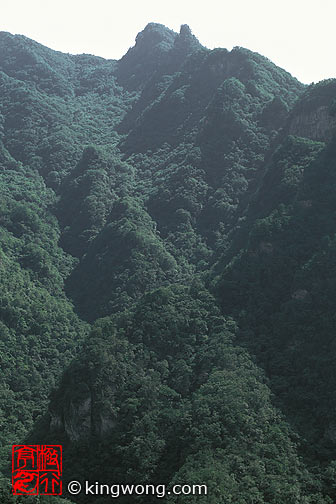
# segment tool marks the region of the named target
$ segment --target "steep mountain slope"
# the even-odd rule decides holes
[[[58,223],[51,210],[55,202],[54,192],[47,188],[42,178],[33,170],[16,163],[8,154],[2,158],[0,177],[1,210],[0,225],[0,276],[1,280],[0,301],[0,366],[1,370],[0,417],[1,422],[0,441],[0,472],[7,470],[12,444],[22,441],[35,422],[39,420],[46,409],[50,392],[57,384],[63,369],[69,364],[87,333],[87,327],[74,312],[72,305],[63,292],[64,280],[73,267],[73,258],[67,255],[57,244],[60,235]],[[0,502],[6,502],[3,495]]]
[[[1,464],[6,474],[8,445],[26,438],[36,443],[63,442],[65,479],[95,479],[121,482],[208,484],[209,495],[197,499],[211,503],[330,504],[334,495],[334,359],[333,355],[334,241],[335,80],[307,88],[260,55],[242,48],[207,50],[197,40],[185,24],[178,33],[152,22],[137,36],[135,44],[119,62],[88,55],[74,56],[55,52],[24,37],[0,32],[0,47],[1,279],[1,368],[3,424]],[[194,497],[182,496],[181,502],[193,502]]]
[[[215,301],[198,283],[189,288],[173,286],[167,289],[162,288],[148,295],[131,311],[112,319],[106,318],[96,323],[79,358],[64,375],[61,387],[52,399],[50,431],[44,440],[59,439],[65,446],[65,478],[83,480],[89,475],[92,480],[108,481],[111,477],[120,483],[165,484],[170,488],[176,483],[208,485],[208,494],[199,500],[214,503],[231,501],[243,504],[253,497],[259,502],[278,503],[279,495],[284,502],[329,502],[320,495],[318,482],[313,480],[295,453],[295,445],[285,421],[272,405],[272,398],[263,376],[243,349],[233,345],[235,324],[221,317]],[[156,497],[145,496],[146,502],[156,502]],[[129,497],[121,497],[121,502],[130,502]],[[190,498],[178,497],[188,503]]]
[[[322,124],[316,124],[316,131],[324,131],[324,139],[332,138],[328,144],[305,138],[286,137],[270,159],[265,175],[246,213],[246,224],[244,230],[244,246],[229,263],[224,257],[216,267],[215,286],[225,312],[235,316],[241,328],[239,341],[255,354],[271,379],[271,387],[291,422],[301,433],[305,449],[310,457],[330,462],[334,459],[335,443],[334,429],[335,387],[334,313],[335,291],[334,255],[335,221],[335,174],[336,144],[333,132],[336,81],[326,81],[309,89],[295,108],[289,123],[289,131],[299,123],[303,133],[308,131],[303,119],[308,113],[318,117],[317,111],[325,106],[326,114],[320,117]],[[318,135],[314,129],[313,140]]]

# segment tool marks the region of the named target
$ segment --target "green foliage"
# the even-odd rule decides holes
[[[162,241],[156,232],[155,224],[137,201],[126,197],[117,202],[113,207],[106,224],[96,238],[88,248],[85,256],[69,277],[67,284],[68,291],[74,300],[84,318],[91,320],[125,308],[147,290],[176,281],[182,276],[174,257],[166,250]],[[85,284],[80,283],[84,276]]]
[[[61,387],[53,397],[50,413],[52,429],[49,435],[60,437],[65,445],[65,467],[72,467],[66,473],[66,478],[83,478],[87,474],[94,478],[106,479],[111,472],[119,482],[152,482],[208,484],[210,502],[246,502],[254,494],[259,502],[277,503],[280,494],[287,503],[307,502],[305,484],[310,475],[299,460],[287,425],[272,404],[271,396],[260,371],[252,362],[246,351],[233,345],[235,326],[233,321],[222,319],[212,297],[197,284],[190,288],[175,286],[166,289],[162,288],[148,295],[131,310],[111,319],[105,318],[97,322],[76,362],[65,373]],[[72,464],[76,453],[83,448],[90,453],[90,457]],[[96,466],[96,461],[105,457],[108,449],[109,467]],[[314,496],[317,502],[326,502],[312,485],[309,498]]]
[[[323,150],[323,145],[303,139],[288,138],[274,154],[267,173],[251,207],[250,219],[245,229],[248,240],[245,248],[227,267],[224,275],[217,277],[216,286],[224,307],[239,320],[241,330],[240,339],[257,357],[258,361],[267,371],[272,389],[277,396],[291,421],[306,440],[303,450],[311,456],[332,460],[335,440],[333,435],[334,423],[332,411],[335,403],[334,392],[334,350],[333,329],[335,322],[331,305],[335,297],[335,231],[334,227],[335,203],[333,196],[335,189],[335,141]]]
[[[0,174],[0,197],[1,201],[0,220],[0,280],[1,284],[0,305],[0,354],[1,370],[0,405],[1,433],[0,437],[1,451],[1,471],[8,464],[10,444],[19,443],[45,409],[50,391],[55,386],[63,368],[69,363],[73,356],[77,345],[83,338],[86,332],[85,324],[78,319],[63,292],[64,279],[73,267],[73,260],[57,246],[60,234],[57,221],[50,211],[54,202],[54,195],[45,185],[42,178],[35,171],[18,167],[18,171],[3,169]]]
[[[335,237],[336,143],[332,139],[335,110],[335,81],[331,80],[307,88],[262,56],[242,48],[209,50],[201,46],[185,24],[179,34],[152,22],[137,37],[135,46],[118,62],[89,55],[66,55],[50,50],[22,36],[0,32],[0,457],[2,473],[8,473],[10,446],[13,442],[64,443],[65,479],[129,482],[208,484],[208,496],[182,496],[180,501],[243,504],[330,504],[335,497],[334,470],[335,429],[334,318],[336,241]],[[3,502],[22,502],[10,494],[5,481],[0,494]],[[309,139],[287,135],[301,130]],[[40,498],[40,502],[59,502],[59,498]],[[331,140],[328,146],[313,139]],[[178,502],[171,494],[166,501]]]

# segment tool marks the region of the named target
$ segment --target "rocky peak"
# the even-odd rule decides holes
[[[174,46],[176,33],[163,25],[156,23],[149,23],[136,37],[136,42],[121,59],[118,65],[119,67],[118,76],[122,84],[130,89],[141,88],[147,80],[159,67],[164,61],[167,55]]]
[[[167,42],[172,44],[175,38],[176,33],[163,25],[158,23],[149,23],[136,37],[136,46],[143,45],[155,45],[161,42]]]
[[[189,26],[190,25],[184,24],[180,26],[180,36],[183,37],[195,37],[192,34],[191,30]]]
[[[158,53],[167,51],[173,47],[174,42],[176,35],[176,33],[163,25],[156,23],[149,23],[136,37],[136,42],[134,46],[130,48],[126,54],[120,61],[138,58],[145,58],[147,59]]]
[[[183,24],[180,29],[180,33],[176,36],[175,41],[174,47],[180,49],[184,49],[185,52],[191,52],[196,49],[202,47],[197,38],[193,35],[191,30],[189,26],[187,24]]]

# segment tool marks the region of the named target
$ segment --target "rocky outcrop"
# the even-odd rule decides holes
[[[292,299],[298,300],[301,301],[308,301],[310,300],[310,296],[309,292],[305,289],[298,289],[291,294]]]
[[[91,407],[92,403],[91,396],[79,399],[71,398],[63,404],[60,408],[50,411],[50,431],[63,431],[72,442],[89,436],[91,432]]]
[[[336,126],[336,119],[330,115],[329,108],[330,107],[322,105],[313,110],[303,111],[293,116],[290,122],[289,129],[289,134],[307,138],[317,141],[329,141]]]
[[[273,252],[274,248],[272,243],[270,242],[261,241],[259,245],[259,251],[267,254],[271,254]]]
[[[92,435],[102,437],[110,432],[115,427],[115,417],[106,411],[102,411],[92,398],[92,395],[87,385],[82,383],[79,391],[74,391],[63,398],[63,402],[54,405],[49,411],[50,417],[50,432],[63,432],[72,441],[76,441],[89,438]]]

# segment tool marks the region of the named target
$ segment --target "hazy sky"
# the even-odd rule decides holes
[[[0,30],[25,35],[51,48],[70,53],[89,53],[105,57],[118,59],[133,45],[136,34],[150,22],[158,22],[178,31],[181,24],[188,24],[201,43],[209,48],[222,47],[230,49],[234,46],[242,46],[261,53],[305,83],[316,82],[322,79],[336,76],[335,38],[336,0],[221,0],[193,0],[118,0],[57,0],[1,0]]]

